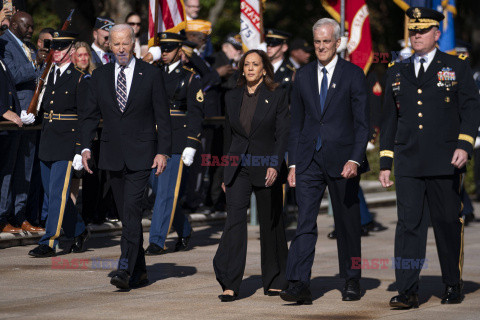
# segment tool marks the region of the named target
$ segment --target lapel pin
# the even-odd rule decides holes
[[[265,102],[268,103],[270,102],[266,99]]]
[[[143,73],[139,73],[139,75],[143,75]]]
[[[67,70],[67,74],[71,74],[71,70]]]
[[[332,88],[335,88],[336,87],[336,83],[332,83]]]

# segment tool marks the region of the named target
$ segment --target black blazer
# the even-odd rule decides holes
[[[161,71],[157,68],[137,59],[135,64],[134,73],[125,111],[121,112],[117,103],[115,85],[115,64],[111,63],[101,66],[94,71],[90,82],[90,93],[84,108],[80,109],[81,142],[82,146],[76,149],[91,148],[91,144],[95,136],[100,117],[103,118],[103,131],[101,136],[99,168],[104,170],[119,171],[126,167],[131,170],[136,171],[150,169],[156,154],[171,155],[171,127],[168,103]]]
[[[290,116],[288,106],[288,100],[285,89],[278,88],[271,92],[263,83],[260,92],[249,135],[247,135],[240,122],[239,118],[245,87],[238,87],[228,92],[225,97],[225,131],[224,150],[227,158],[222,159],[225,166],[224,177],[224,184],[229,185],[233,180],[236,172],[241,165],[249,168],[250,178],[254,186],[265,186],[265,178],[268,167],[274,167],[279,173],[276,182],[286,180],[287,171],[284,159],[287,145]]]

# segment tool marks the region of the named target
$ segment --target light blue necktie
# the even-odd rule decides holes
[[[321,113],[323,113],[324,108],[328,90],[328,84],[327,71],[325,67],[321,70],[323,74],[320,93],[319,97],[320,99]],[[320,149],[322,145],[321,138],[320,134],[317,138],[316,147],[316,151],[320,150]]]

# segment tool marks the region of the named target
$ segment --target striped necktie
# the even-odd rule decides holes
[[[121,112],[123,113],[125,109],[127,100],[127,94],[126,79],[125,70],[126,66],[120,66],[120,71],[117,78],[117,87],[116,91],[117,101]]]
[[[29,49],[25,43],[23,43],[22,46],[27,57],[30,62],[34,62],[33,61],[30,49]]]

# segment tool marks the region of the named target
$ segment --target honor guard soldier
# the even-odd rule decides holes
[[[66,236],[74,239],[73,244],[66,252],[80,252],[85,250],[84,245],[88,235],[84,222],[75,207],[70,197],[70,186],[72,174],[72,162],[78,162],[79,159],[74,159],[76,150],[81,150],[79,142],[78,129],[78,110],[83,104],[83,99],[87,94],[89,76],[77,69],[71,61],[76,34],[65,31],[55,31],[51,44],[55,64],[53,65],[46,81],[46,86],[41,106],[44,111],[43,121],[40,139],[39,154],[42,181],[45,192],[45,200],[44,207],[47,208],[48,214],[45,233],[39,241],[39,246],[29,252],[32,257],[47,257],[55,255],[55,251],[62,226]]]
[[[431,220],[434,231],[443,280],[447,288],[441,300],[442,304],[460,303],[463,298],[462,290],[463,244],[463,220],[460,216],[461,207],[460,192],[466,163],[473,150],[474,139],[479,125],[480,111],[479,95],[474,83],[471,70],[465,56],[456,57],[442,52],[435,46],[441,34],[439,27],[444,15],[429,8],[410,7],[407,11],[410,42],[415,53],[410,59],[390,63],[387,75],[380,136],[380,181],[385,188],[394,184],[390,179],[391,168],[394,161],[398,217],[395,239],[395,267],[398,295],[390,300],[390,307],[401,308],[418,307],[418,283],[420,271],[425,261],[428,221]],[[430,220],[426,217],[423,204],[426,199],[430,209]]]
[[[184,169],[182,165],[191,166],[195,153],[201,146],[200,138],[202,130],[203,110],[204,97],[200,78],[193,70],[186,67],[182,64],[180,51],[185,40],[184,36],[174,33],[160,33],[160,45],[162,52],[162,73],[164,78],[170,106],[170,112],[172,127],[172,157],[168,159],[167,166],[164,173],[157,177],[152,176],[152,187],[156,195],[150,231],[149,245],[144,254],[151,255],[162,254],[166,252],[165,239],[172,225],[178,234],[178,240],[175,246],[175,251],[183,250],[187,248],[192,230],[188,220],[182,212],[178,211],[182,178]]]
[[[265,36],[265,41],[267,45],[267,53],[274,68],[274,78],[275,82],[279,83],[283,88],[287,88],[289,93],[291,88],[292,82],[294,78],[296,70],[292,64],[289,59],[285,59],[285,54],[288,50],[288,46],[287,42],[290,35],[289,33],[274,29],[267,29]]]

